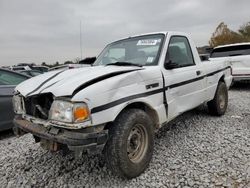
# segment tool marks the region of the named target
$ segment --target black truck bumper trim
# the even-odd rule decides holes
[[[22,135],[21,132],[23,132],[30,133],[39,138],[55,142],[60,144],[67,145],[68,149],[74,151],[94,151],[96,150],[101,151],[103,148],[108,138],[108,130],[103,130],[99,132],[92,132],[88,131],[83,133],[76,130],[69,130],[61,128],[57,128],[53,127],[49,128],[45,127],[42,125],[35,124],[26,120],[22,119],[21,117],[17,116],[14,120],[14,131],[17,136]],[[89,128],[84,128],[87,129]]]

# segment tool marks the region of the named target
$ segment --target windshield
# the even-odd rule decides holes
[[[163,34],[156,34],[152,35],[148,35],[137,37],[130,38],[122,40],[109,44],[102,52],[97,59],[94,64],[94,66],[101,65],[116,64],[127,65],[123,62],[127,62],[132,64],[144,66],[153,65],[157,65],[160,53],[160,50],[163,42],[164,36]]]

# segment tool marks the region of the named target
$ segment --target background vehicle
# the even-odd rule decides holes
[[[103,151],[106,159],[107,165],[114,173],[122,177],[131,178],[138,176],[147,168],[152,157],[154,145],[154,132],[179,115],[202,104],[207,103],[210,113],[219,116],[223,115],[227,109],[228,97],[228,88],[231,84],[232,78],[229,65],[224,60],[213,63],[207,61],[201,62],[196,47],[188,35],[178,32],[160,32],[131,37],[114,42],[106,46],[93,65],[83,68],[60,71],[52,71],[24,82],[17,86],[15,90],[18,94],[13,97],[16,115],[15,122],[15,131],[18,136],[28,132],[33,134],[36,141],[46,148],[54,151],[65,148],[74,151],[78,155],[85,152]]]
[[[79,60],[79,64],[91,65],[96,61],[96,57],[88,57],[84,59],[80,61]]]
[[[32,77],[39,75],[44,73],[43,72],[35,70],[23,70],[18,72],[21,72],[19,73]]]
[[[12,128],[13,127],[13,123],[12,122],[14,117],[14,113],[12,105],[12,98],[14,91],[14,87],[15,89],[16,85],[29,78],[31,77],[27,76],[14,72],[5,69],[1,69],[0,67],[0,131]]]
[[[15,71],[27,70],[31,70],[30,66],[10,66],[10,70]]]
[[[234,44],[219,46],[213,49],[211,53],[211,60],[222,59],[230,61],[231,67],[232,65],[232,70],[233,80],[236,81],[242,81],[246,80],[250,81],[250,43],[236,43],[238,44]]]
[[[10,70],[10,66],[4,66],[0,67],[0,68]]]
[[[208,61],[210,56],[209,54],[199,54],[201,61]]]
[[[89,66],[91,65],[81,64],[64,64],[66,65],[62,65],[54,67],[49,69],[49,71],[60,70],[64,70],[78,68]]]
[[[50,67],[44,66],[32,66],[31,68],[32,70],[36,70],[41,72],[43,72],[41,73],[48,72],[49,68]]]

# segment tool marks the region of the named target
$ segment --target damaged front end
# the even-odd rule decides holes
[[[104,125],[95,126],[91,126],[91,117],[87,105],[82,102],[72,102],[67,98],[56,98],[50,93],[42,94],[28,97],[24,97],[20,95],[15,95],[13,98],[13,102],[15,113],[17,114],[14,120],[14,132],[18,137],[26,133],[32,133],[36,142],[40,142],[42,147],[51,151],[66,150],[70,150],[79,153],[86,152],[90,153],[103,151],[102,150],[108,138],[108,132],[104,129]]]

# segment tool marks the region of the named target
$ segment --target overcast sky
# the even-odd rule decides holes
[[[44,61],[51,64],[57,61],[61,63],[81,56],[80,49],[80,20],[82,24],[83,57],[97,55],[107,43],[120,38],[135,34],[157,31],[174,30],[186,32],[192,36],[197,46],[202,46],[208,44],[209,39],[218,24],[223,20],[231,29],[236,29],[244,23],[250,21],[250,14],[249,10],[250,4],[249,0],[173,0],[71,0],[42,0],[38,1],[34,0],[0,0],[0,65],[11,65],[19,63],[29,63],[33,62],[39,64]]]

